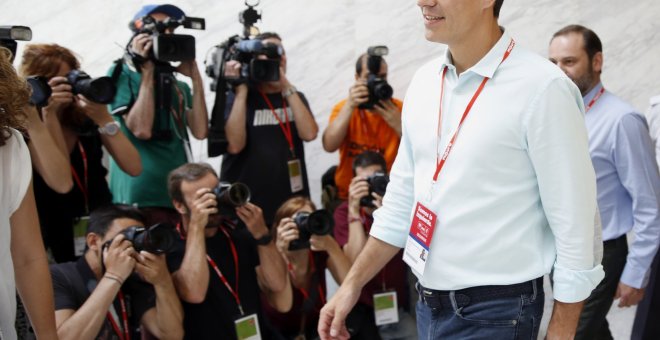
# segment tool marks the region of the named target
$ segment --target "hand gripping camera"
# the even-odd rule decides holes
[[[312,235],[327,235],[333,232],[334,224],[334,220],[331,214],[325,210],[318,210],[312,213],[302,212],[296,214],[293,219],[299,231],[299,237],[297,240],[293,240],[289,245],[289,250],[296,250],[305,249],[310,247],[309,241]]]
[[[130,241],[137,252],[144,251],[155,254],[162,254],[171,251],[175,243],[174,242],[177,235],[175,231],[174,226],[168,223],[159,223],[150,227],[132,226],[125,229],[120,233],[124,235],[126,240]],[[108,240],[103,247],[107,247],[111,244],[112,240]]]
[[[389,182],[389,176],[382,172],[377,172],[372,175],[366,178],[366,180],[369,186],[369,192],[368,196],[363,197],[360,201],[360,205],[366,207],[375,207],[373,201],[375,200],[371,193],[375,193],[381,196],[385,194],[387,186]]]
[[[361,109],[371,109],[375,105],[382,100],[392,99],[393,91],[392,87],[388,84],[386,79],[379,77],[380,70],[383,57],[389,53],[387,46],[373,46],[368,48],[367,53],[368,54],[367,61],[368,74],[367,83],[369,94],[369,100],[358,107]]]
[[[250,199],[251,193],[248,186],[242,183],[238,182],[232,184],[225,182],[220,182],[218,186],[212,190],[216,197],[218,210],[221,215],[227,217],[236,217],[235,208],[242,206],[248,203]]]

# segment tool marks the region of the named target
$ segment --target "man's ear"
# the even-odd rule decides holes
[[[592,67],[594,71],[595,72],[600,74],[602,71],[604,59],[603,61],[603,54],[602,52],[598,52],[593,56],[592,61]]]
[[[102,237],[94,233],[91,232],[86,235],[86,242],[87,246],[90,250],[95,251],[99,250],[102,246]]]
[[[185,215],[189,213],[188,209],[184,203],[174,200],[172,200],[172,204],[179,214],[184,215]]]
[[[491,13],[492,13],[496,1],[494,0],[482,0],[482,8],[485,9],[490,9]]]

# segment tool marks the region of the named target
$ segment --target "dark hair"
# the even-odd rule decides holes
[[[499,18],[500,11],[504,0],[496,0],[494,6],[494,16],[495,18]]]
[[[285,201],[277,210],[274,215],[273,226],[272,230],[274,231],[273,236],[276,236],[276,232],[277,226],[283,218],[287,217],[291,217],[295,212],[301,209],[306,206],[310,206],[315,212],[316,206],[308,197],[300,196],[294,196]]]
[[[597,52],[602,52],[602,45],[601,41],[597,35],[591,30],[583,26],[579,25],[568,25],[555,33],[552,38],[553,39],[560,36],[564,36],[573,33],[581,34],[583,38],[584,49],[591,61]]]
[[[356,62],[355,68],[356,72],[357,75],[360,76],[362,72],[363,68],[363,65],[366,61],[366,57],[367,59],[368,55],[369,54],[365,53],[361,55],[360,55]]]
[[[279,34],[278,34],[274,32],[265,32],[258,34],[255,38],[255,39],[260,40],[264,40],[272,38],[275,38],[281,41],[282,41],[282,39]]]
[[[137,208],[127,205],[110,205],[94,210],[90,215],[88,229],[86,234],[93,233],[98,235],[104,237],[114,220],[124,218],[132,219],[140,222],[144,225],[145,221],[145,217]]]
[[[182,181],[189,181],[187,182],[195,181],[210,173],[218,177],[215,171],[208,163],[186,163],[171,171],[168,176],[168,192],[171,199],[178,202],[185,202],[181,190],[181,185]]]
[[[358,167],[364,168],[373,165],[380,165],[383,171],[386,171],[387,167],[386,162],[384,158],[380,153],[372,151],[364,151],[355,157],[352,166],[354,176]]]

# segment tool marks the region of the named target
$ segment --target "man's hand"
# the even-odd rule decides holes
[[[372,201],[373,205],[377,208],[380,208],[382,205],[383,196],[381,196],[374,192],[373,194],[372,192],[372,197],[375,199]]]
[[[169,281],[170,279],[164,254],[156,255],[142,250],[136,257],[137,259],[135,270],[143,280],[155,286]]]
[[[390,98],[386,100],[382,100],[373,107],[371,111],[381,116],[389,126],[393,129],[400,135],[401,133],[401,111],[396,104],[394,104]]]
[[[349,89],[349,95],[346,104],[353,109],[366,102],[369,100],[369,93],[368,88],[366,85],[366,81],[362,80],[357,80],[355,84]]]
[[[356,216],[360,214],[360,201],[363,197],[367,197],[369,194],[369,185],[365,178],[360,176],[355,176],[351,181],[349,188],[348,201],[349,213]]]
[[[62,111],[62,109],[69,105],[73,102],[74,98],[71,85],[70,85],[65,77],[54,77],[49,80],[48,84],[50,85],[52,92],[51,96],[48,101],[48,105],[44,107],[44,110],[53,113],[58,113]]]
[[[336,293],[322,309],[320,313],[318,328],[319,335],[322,340],[331,339],[349,339],[350,335],[346,327],[345,322],[347,316],[357,302],[360,294],[360,290],[345,282],[340,287]]]
[[[206,228],[209,219],[209,215],[218,213],[216,197],[210,188],[202,188],[196,191],[195,197],[190,208],[190,228]]]
[[[548,328],[546,340],[564,340],[573,339],[575,335],[579,319],[584,303],[585,302],[569,303],[565,303],[555,300],[554,303],[552,314]]]
[[[112,122],[113,120],[108,111],[107,105],[98,103],[91,101],[85,97],[80,93],[76,98],[76,103],[90,119],[100,126],[104,126],[107,122]]]
[[[276,246],[279,252],[283,254],[287,254],[289,247],[290,243],[295,240],[299,239],[299,230],[292,218],[287,217],[282,219],[277,227],[277,233]]]
[[[255,239],[259,239],[265,235],[269,232],[264,219],[262,209],[252,203],[248,203],[243,206],[236,208],[236,212],[238,216],[246,225],[248,230],[252,235]]]
[[[104,264],[106,268],[106,273],[113,275],[124,280],[133,272],[136,262],[133,256],[135,251],[131,242],[125,239],[124,234],[119,234],[114,238],[109,246],[104,250],[103,257]]]
[[[619,299],[618,307],[628,307],[636,305],[643,299],[645,290],[644,288],[638,289],[627,285],[621,282],[620,281],[615,295],[615,299]]]
[[[149,58],[149,53],[152,47],[153,41],[151,35],[144,33],[136,35],[133,39],[131,43],[132,51],[144,58]]]

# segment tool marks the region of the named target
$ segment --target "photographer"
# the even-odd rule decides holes
[[[228,154],[223,157],[221,177],[230,182],[241,182],[247,184],[252,190],[252,202],[262,207],[267,224],[271,226],[275,211],[286,199],[296,195],[310,196],[306,169],[303,142],[316,139],[318,128],[305,97],[291,84],[286,76],[287,58],[281,39],[276,33],[262,33],[256,37],[265,45],[275,45],[281,52],[279,81],[242,84],[236,86],[233,93],[229,93],[226,105],[227,109],[225,131],[228,142]],[[234,61],[228,63],[228,68],[238,70],[242,66]],[[264,176],[264,168],[268,168],[269,176]]]
[[[168,178],[168,187],[173,204],[181,215],[181,223],[176,227],[181,236],[174,249],[168,256],[168,264],[186,315],[184,326],[187,339],[216,339],[220,336],[230,339],[237,339],[237,329],[259,332],[264,339],[269,339],[270,331],[266,328],[259,299],[259,290],[269,294],[280,294],[286,288],[286,266],[271,237],[260,208],[250,203],[234,209],[247,228],[232,228],[223,223],[223,217],[217,213],[220,207],[213,189],[219,185],[218,177],[209,164],[189,163],[181,166],[171,172]]]
[[[327,227],[311,226],[312,215],[316,210],[315,206],[309,199],[302,197],[293,197],[282,204],[276,212],[273,232],[276,236],[277,249],[286,261],[291,282],[288,286],[285,294],[274,296],[266,293],[269,303],[264,303],[266,315],[277,330],[284,339],[295,339],[301,336],[307,339],[314,339],[318,337],[316,329],[320,310],[326,302],[325,268],[329,269],[335,281],[341,284],[350,267],[350,262],[332,236],[332,217],[327,213]],[[292,305],[290,310],[284,314],[269,306],[280,304],[272,300],[280,298]],[[313,228],[321,228],[329,233],[321,235],[308,231]],[[325,212],[320,210],[317,214]]]
[[[115,119],[120,125],[122,130],[139,152],[145,169],[140,175],[134,177],[121,168],[119,160],[113,157],[110,162],[110,189],[113,195],[114,202],[135,205],[145,213],[148,224],[166,221],[176,223],[178,216],[167,196],[165,185],[168,173],[191,158],[189,144],[188,127],[196,139],[204,139],[207,135],[208,116],[205,102],[202,79],[195,60],[182,61],[175,69],[168,63],[155,60],[153,49],[153,30],[142,34],[146,21],[153,21],[156,25],[161,24],[169,19],[182,20],[186,14],[174,5],[146,5],[136,13],[130,25],[134,35],[129,44],[125,58],[114,65],[107,73],[116,79],[117,93],[110,107]],[[189,86],[181,81],[174,81],[170,94],[161,89],[156,77],[167,76],[174,80],[174,71],[192,79],[193,89],[192,94]],[[158,109],[156,103],[158,97],[171,98],[171,107],[169,111]],[[174,29],[168,27],[162,34],[172,34]]]
[[[139,327],[142,327],[160,339],[181,339],[183,335],[182,323],[183,313],[165,262],[165,256],[152,254],[145,251],[137,252],[132,244],[121,231],[134,226],[143,227],[144,216],[133,207],[112,205],[94,211],[90,216],[90,223],[86,238],[87,249],[83,257],[74,262],[51,265],[51,272],[55,294],[55,313],[59,339],[109,339],[114,338],[125,339],[140,339]],[[139,276],[132,275],[135,271]]]
[[[353,176],[351,166],[355,157],[365,151],[376,151],[385,157],[388,172],[396,156],[401,134],[401,118],[402,102],[394,98],[381,99],[374,102],[374,91],[369,88],[368,84],[370,76],[381,81],[386,81],[389,66],[381,56],[372,56],[367,53],[360,56],[356,63],[355,83],[349,88],[348,98],[337,103],[331,113],[328,126],[324,132],[322,140],[324,149],[328,152],[339,150],[340,161],[335,174],[335,181],[340,199],[344,200],[348,199],[348,188]]]
[[[36,208],[32,189],[29,151],[19,130],[23,130],[27,115],[25,111],[30,95],[26,82],[19,78],[11,64],[9,50],[0,47],[0,165],[0,231],[0,335],[3,339],[12,340],[17,338],[15,327],[16,303],[17,290],[27,310],[38,339],[57,339],[53,314],[53,299],[45,252],[40,242],[39,222],[36,217]]]
[[[89,98],[75,90],[72,81],[80,68],[80,64],[73,52],[66,48],[55,44],[30,44],[25,47],[21,60],[20,73],[24,76],[39,76],[47,78],[52,94],[47,105],[42,108],[41,113],[53,136],[62,136],[56,139],[58,151],[68,156],[71,164],[66,164],[75,184],[69,192],[61,193],[48,186],[48,179],[62,165],[45,163],[44,152],[55,153],[52,145],[47,145],[45,140],[37,137],[41,119],[35,111],[30,115],[28,133],[31,139],[28,144],[35,157],[35,193],[42,230],[46,247],[50,249],[56,262],[72,261],[84,251],[84,230],[89,212],[97,208],[111,203],[112,197],[106,180],[107,170],[102,164],[103,146],[107,149],[111,155],[128,174],[135,176],[142,171],[140,156],[135,148],[118,128],[108,111],[106,105],[94,101],[99,99]],[[80,227],[78,244],[74,247],[74,230],[76,226]]]
[[[387,264],[363,289],[357,304],[349,315],[347,321],[348,325],[361,325],[352,336],[359,336],[363,338],[376,338],[391,339],[417,339],[416,324],[408,312],[409,300],[407,277],[408,269],[403,261],[401,252],[398,256],[394,256]],[[353,263],[364,247],[373,221],[373,213],[382,203],[382,196],[374,192],[371,195],[372,200],[364,200],[370,196],[370,186],[367,179],[377,173],[385,173],[386,165],[384,158],[376,152],[368,151],[358,154],[353,163],[353,170],[354,176],[349,187],[349,196],[348,201],[341,204],[334,212],[335,226],[334,236],[351,262]],[[398,323],[390,323],[376,327],[376,321],[374,317],[374,294],[395,292],[398,306]]]

